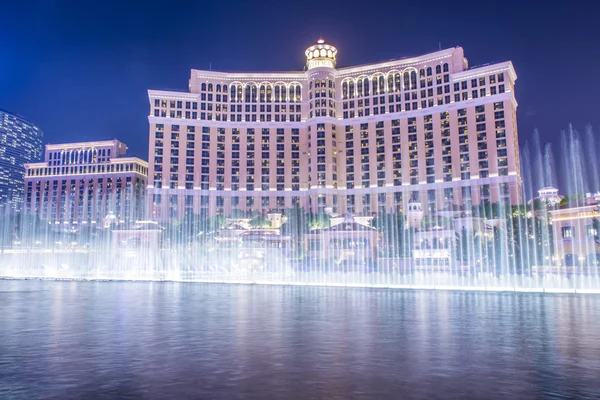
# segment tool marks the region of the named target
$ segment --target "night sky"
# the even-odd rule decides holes
[[[293,1],[222,1],[218,2],[186,1],[12,1],[4,0],[0,6],[0,108],[20,114],[44,129],[46,142],[52,143],[117,138],[128,144],[130,154],[147,158],[148,89],[169,89],[186,91],[191,68],[226,71],[272,71],[303,70],[304,50],[321,35],[338,48],[338,66],[350,66],[421,54],[457,45],[462,46],[471,66],[512,60],[518,75],[516,91],[519,104],[520,145],[531,139],[534,128],[538,128],[542,141],[560,144],[560,132],[570,123],[582,130],[587,123],[600,133],[600,113],[598,109],[600,50],[597,11],[591,2],[562,2],[557,6],[549,2],[511,1],[445,2],[427,1]]]

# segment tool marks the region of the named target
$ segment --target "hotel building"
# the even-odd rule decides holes
[[[97,224],[109,214],[118,221],[131,222],[142,218],[145,205],[148,163],[138,158],[125,156],[127,146],[117,140],[45,145],[45,162],[25,164],[25,200],[24,204],[26,212],[38,215],[41,219],[58,224]]]
[[[290,72],[235,73],[192,70],[188,92],[149,90],[149,211],[155,219],[180,218],[188,214],[227,215],[234,209],[272,212],[299,205],[315,212],[330,210],[341,214],[368,215],[380,211],[404,211],[411,200],[422,203],[426,213],[456,204],[504,201],[513,204],[521,203],[521,186],[514,86],[517,78],[511,62],[469,68],[462,48],[456,47],[416,57],[352,67],[336,68],[337,49],[321,39],[305,51],[307,64],[304,71]]]
[[[41,160],[43,144],[43,132],[37,127],[20,116],[0,109],[0,209],[6,209],[20,212],[23,200],[23,184],[25,171],[24,164]]]

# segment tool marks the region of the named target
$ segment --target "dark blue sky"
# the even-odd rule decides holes
[[[338,66],[355,65],[420,54],[436,50],[440,41],[443,48],[461,45],[471,65],[512,60],[519,77],[516,90],[519,103],[520,144],[531,139],[534,127],[539,129],[542,142],[551,141],[558,145],[560,132],[571,122],[580,129],[589,123],[600,133],[599,95],[600,91],[600,32],[597,27],[597,11],[592,2],[562,2],[557,6],[549,2],[515,1],[474,2],[400,1],[227,1],[213,2],[191,1],[67,1],[63,0],[5,1],[0,5],[0,107],[20,114],[44,129],[46,142],[56,143],[83,140],[118,138],[129,145],[130,153],[147,159],[148,111],[147,88],[186,90],[190,68],[223,70],[256,71],[301,70],[304,62],[303,51],[320,35],[339,48]]]

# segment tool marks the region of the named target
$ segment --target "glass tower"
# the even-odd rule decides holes
[[[24,188],[24,182],[25,164],[39,160],[42,154],[43,132],[35,125],[16,114],[0,109],[0,209],[11,209],[15,211],[21,211]]]

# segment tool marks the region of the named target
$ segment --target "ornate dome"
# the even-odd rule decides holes
[[[307,60],[307,68],[309,69],[317,67],[326,67],[335,68],[336,62],[337,49],[333,46],[325,43],[325,41],[322,37],[317,40],[317,43],[309,47],[305,52]]]

